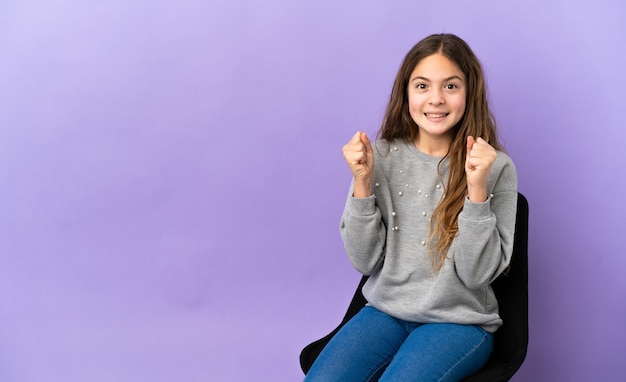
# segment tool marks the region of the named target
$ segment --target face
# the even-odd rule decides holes
[[[466,102],[466,80],[464,75],[457,65],[441,54],[434,54],[421,60],[414,69],[410,77],[407,89],[410,115],[418,127],[418,140],[420,144],[428,144],[438,142],[442,145],[447,145],[451,142],[453,135],[452,129],[460,120],[464,113]]]

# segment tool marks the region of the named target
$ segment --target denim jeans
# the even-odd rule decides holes
[[[389,381],[400,382],[421,381],[459,381],[482,368],[487,361],[493,348],[493,335],[478,326],[472,325],[442,324],[419,324],[396,319],[370,306],[366,306],[349,321],[331,340],[320,354],[305,378],[305,382],[338,382]]]

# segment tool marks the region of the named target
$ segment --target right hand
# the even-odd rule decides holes
[[[374,157],[371,143],[365,132],[357,132],[343,148],[343,154],[346,161],[354,178],[354,197],[367,197],[371,195],[371,190],[373,178],[374,162]]]

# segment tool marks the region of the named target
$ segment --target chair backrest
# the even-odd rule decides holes
[[[497,278],[492,284],[499,306],[499,313],[504,323],[496,333],[491,360],[503,362],[511,367],[510,378],[521,365],[525,358],[529,339],[528,328],[528,229],[529,209],[528,202],[524,195],[518,192],[516,223],[513,254],[509,270]]]
[[[529,208],[528,202],[524,195],[518,193],[516,222],[513,253],[510,267],[506,273],[499,276],[492,284],[495,293],[499,304],[499,312],[504,324],[496,332],[494,343],[494,349],[487,365],[477,373],[464,380],[465,382],[492,381],[508,381],[520,367],[526,356],[528,341],[528,227]],[[306,374],[321,351],[339,329],[363,307],[367,302],[362,294],[361,290],[368,277],[363,275],[346,313],[339,326],[326,336],[306,346],[300,354],[300,362],[302,370]]]

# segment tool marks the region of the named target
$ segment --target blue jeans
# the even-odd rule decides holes
[[[493,348],[493,335],[476,325],[438,324],[419,324],[396,319],[370,306],[366,306],[349,321],[331,340],[320,354],[305,378],[305,382],[323,382],[336,381],[340,382],[365,381],[400,381],[404,382],[417,381],[459,381],[481,369],[487,361]]]

